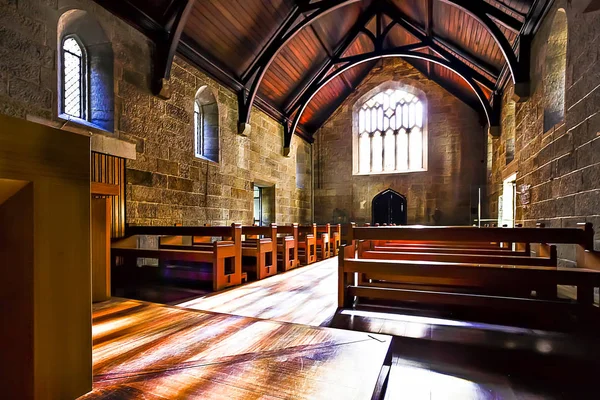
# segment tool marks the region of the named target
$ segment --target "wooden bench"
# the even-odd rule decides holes
[[[241,284],[242,278],[241,260],[242,256],[241,235],[241,224],[232,224],[231,227],[191,227],[171,226],[160,227],[148,226],[133,226],[127,227],[125,238],[114,242],[111,251],[111,257],[113,261],[113,267],[125,267],[132,268],[136,267],[138,258],[159,259],[159,267],[165,276],[173,278],[184,278],[205,281],[211,281],[214,291]],[[139,235],[159,237],[159,245],[157,249],[145,249],[139,247]],[[230,240],[220,240],[203,243],[199,245],[193,245],[193,237],[205,237],[210,238],[219,237]]]
[[[316,247],[317,251],[317,260],[323,260],[328,258],[331,256],[330,247],[330,240],[331,236],[330,229],[330,223],[323,225],[317,225]]]
[[[561,243],[577,245],[578,268],[558,268],[554,266],[537,266],[527,265],[527,256],[493,256],[476,254],[469,259],[460,254],[429,253],[426,259],[417,261],[410,253],[397,257],[391,252],[359,249],[363,254],[368,253],[369,259],[358,258],[352,245],[343,247],[339,263],[339,307],[351,305],[355,296],[431,304],[482,306],[504,309],[518,312],[522,308],[543,310],[548,313],[555,309],[567,309],[575,311],[588,310],[592,308],[594,288],[600,287],[600,255],[593,251],[593,230],[590,224],[584,224],[577,228],[472,228],[468,227],[436,228],[354,228],[352,239],[368,241],[389,240],[443,244],[450,237],[453,242],[486,243]],[[577,287],[576,302],[557,300],[556,291],[557,285],[568,285]],[[505,260],[516,260],[512,257],[521,257],[524,265],[508,264]],[[363,280],[356,284],[354,279],[356,274],[370,277],[368,281]],[[485,264],[486,260],[500,261],[500,264]],[[530,297],[534,291],[537,297]]]
[[[307,226],[299,226],[298,230],[299,234],[298,247],[298,253],[299,259],[304,265],[308,265],[313,263],[317,261],[316,248],[316,243],[317,231],[316,224],[312,224]]]
[[[330,235],[330,254],[332,257],[338,255],[340,244],[341,246],[341,241],[342,233],[341,224],[333,224],[332,226],[331,224]]]
[[[278,268],[280,272],[285,272],[299,266],[298,251],[299,232],[298,225],[299,224],[295,223],[287,226],[278,226],[278,242],[277,246]]]
[[[251,226],[242,226],[242,235],[246,235],[246,239],[242,243],[242,270],[260,280],[277,273],[276,259],[277,247],[277,225],[272,223],[269,227]],[[267,236],[262,238],[258,236]]]

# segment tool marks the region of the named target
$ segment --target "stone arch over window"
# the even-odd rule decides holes
[[[564,119],[565,115],[566,62],[567,56],[568,25],[565,9],[559,9],[556,13],[552,22],[551,29],[547,45],[545,64],[545,70],[543,82],[544,86],[544,132],[549,130]]]
[[[64,12],[59,19],[57,32],[59,54],[57,58],[58,66],[58,111],[61,118],[72,120],[111,132],[114,130],[114,57],[112,45],[100,24],[86,11],[74,9]],[[78,75],[75,70],[77,66],[77,55],[68,50],[76,50],[75,42],[81,50],[80,68],[78,90],[73,86]],[[76,105],[80,105],[80,113],[74,112]]]
[[[509,100],[506,105],[505,110],[505,114],[503,120],[503,135],[505,135],[505,157],[507,165],[514,160],[515,154],[516,126],[516,104],[514,100]]]
[[[427,171],[427,100],[424,92],[410,85],[398,82],[392,81],[382,84],[362,96],[355,104],[353,108],[353,174],[358,175],[399,173]]]
[[[208,86],[201,86],[198,90],[195,97],[194,106],[194,125],[195,153],[196,157],[205,159],[219,163],[219,113],[218,104],[214,95]]]

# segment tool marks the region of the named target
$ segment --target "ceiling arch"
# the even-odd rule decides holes
[[[240,133],[248,133],[250,112],[255,105],[288,127],[315,86],[335,70],[344,67],[343,58],[346,62],[357,61],[367,53],[388,54],[393,49],[420,44],[410,52],[426,55],[408,59],[429,77],[481,112],[492,126],[497,123],[497,110],[492,101],[499,96],[508,78],[516,82],[515,91],[527,96],[529,38],[535,31],[552,2],[548,0],[220,0],[95,0],[100,4],[130,23],[155,42],[157,49],[154,81],[159,93],[168,98],[170,64],[177,53],[238,93]],[[326,102],[312,114],[307,123],[299,124],[295,133],[308,141],[312,141],[312,132],[324,122],[336,105],[341,103],[365,77],[372,63],[362,62],[360,67],[347,69],[345,73],[337,75],[336,83],[320,89]],[[447,66],[460,74],[445,73]],[[469,82],[468,86],[461,83],[464,76]]]

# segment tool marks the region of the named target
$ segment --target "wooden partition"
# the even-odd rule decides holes
[[[90,138],[86,136],[58,130],[22,120],[0,115],[0,264],[3,286],[0,296],[0,371],[0,384],[3,399],[75,399],[92,389],[91,279],[90,228]]]

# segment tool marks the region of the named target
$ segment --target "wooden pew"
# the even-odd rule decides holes
[[[111,256],[114,267],[124,266],[130,268],[136,268],[138,258],[151,258],[159,260],[159,267],[166,276],[177,278],[185,277],[205,281],[211,281],[214,291],[241,284],[242,278],[241,260],[242,256],[241,233],[241,224],[232,224],[231,227],[218,227],[134,226],[127,227],[125,238],[114,242],[111,251]],[[159,236],[159,249],[140,249],[138,235]],[[230,240],[220,240],[193,245],[193,237],[203,237],[210,238],[219,237]]]
[[[251,226],[242,226],[242,235],[246,235],[246,239],[242,243],[242,270],[255,276],[256,280],[260,280],[277,273],[276,259],[277,255],[277,225],[272,223],[269,227]],[[267,236],[262,238],[258,236]]]
[[[316,247],[317,251],[317,257],[320,261],[328,258],[331,256],[330,247],[330,243],[331,233],[330,224],[328,223],[324,225],[317,225]]]
[[[277,245],[278,267],[280,272],[285,272],[299,266],[298,251],[298,247],[299,233],[298,224],[296,223],[286,226],[278,226],[278,232],[279,236]]]
[[[352,222],[349,222],[351,223],[341,225],[341,243],[339,244],[350,244],[352,241],[351,236],[352,238],[352,232],[354,228],[355,226],[356,228],[356,223]]]
[[[577,228],[519,228],[515,229],[501,228],[409,228],[354,228],[352,238],[360,240],[411,240],[441,244],[450,237],[456,242],[539,243],[563,243],[578,245],[578,268],[561,268],[543,266],[488,264],[480,262],[488,259],[480,258],[475,263],[451,258],[461,254],[450,254],[445,261],[440,261],[438,253],[433,253],[429,260],[400,259],[393,261],[394,256],[381,251],[373,251],[369,259],[356,258],[353,246],[346,246],[339,262],[339,306],[349,305],[353,296],[436,304],[450,304],[508,308],[517,312],[522,307],[539,307],[549,312],[553,307],[574,309],[589,308],[593,305],[593,289],[600,286],[600,255],[593,251],[593,230],[590,224],[584,224]],[[577,288],[576,304],[557,300],[556,289],[558,285],[571,285]],[[365,275],[374,278],[366,284],[363,280],[358,285],[354,284],[354,274]],[[513,260],[515,256],[492,256]],[[531,298],[532,291],[538,292],[536,298]],[[525,265],[529,260],[522,258]],[[491,257],[479,255],[473,257]]]
[[[593,292],[593,288],[600,287],[600,272],[591,269],[579,268],[566,268],[503,266],[483,264],[451,263],[428,263],[403,260],[385,260],[363,259],[354,258],[351,249],[344,247],[345,252],[341,258],[340,266],[341,284],[340,306],[346,305],[346,296],[358,295],[357,292],[366,297],[382,298],[378,294],[385,293],[383,298],[394,299],[394,293],[400,293],[398,300],[407,300],[406,291],[391,285],[353,286],[349,274],[358,273],[368,273],[374,276],[394,276],[396,281],[411,284],[421,285],[428,284],[432,287],[459,286],[484,289],[495,288],[503,288],[509,285],[514,285],[534,291],[538,285],[570,285],[578,287],[578,293]],[[590,297],[585,295],[577,298],[578,303],[591,306]],[[467,304],[471,296],[457,295],[460,299],[456,303]],[[451,293],[446,293],[445,297],[452,298]]]
[[[441,243],[439,247],[431,247],[423,246],[419,247],[387,246],[377,246],[371,241],[361,241],[358,245],[358,257],[368,259],[412,260],[417,261],[449,262],[456,263],[462,262],[467,263],[537,266],[557,267],[557,250],[555,245],[548,246],[547,254],[542,254],[538,257],[532,257],[524,252],[518,251],[469,248],[443,247]]]
[[[316,224],[312,224],[308,226],[299,226],[298,254],[300,260],[304,265],[308,265],[313,263],[317,261],[316,249],[316,245],[317,231]]]
[[[341,237],[342,233],[341,226],[340,224],[333,224],[335,225],[331,225],[330,236],[330,254],[332,257],[338,255],[339,248],[341,244]]]

